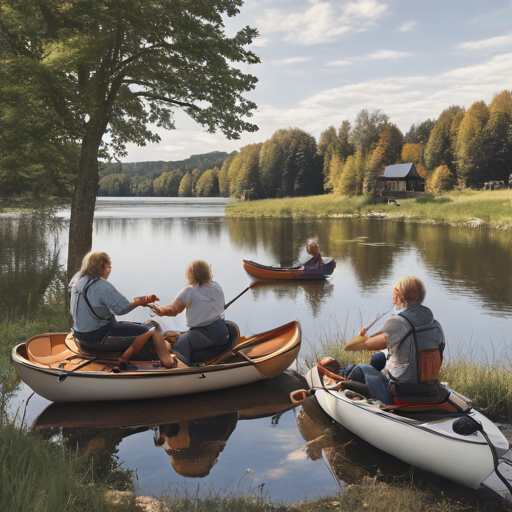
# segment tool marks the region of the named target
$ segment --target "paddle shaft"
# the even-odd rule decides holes
[[[224,306],[224,309],[226,309],[239,298],[243,295],[250,289],[253,288],[251,287],[255,284],[254,282],[249,285],[238,295]]]

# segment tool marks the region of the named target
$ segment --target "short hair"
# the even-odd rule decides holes
[[[187,280],[190,276],[189,282],[191,280],[193,281],[188,284],[194,284],[203,285],[211,282],[213,278],[210,266],[206,261],[202,260],[196,260],[188,264],[186,268],[186,274]]]
[[[318,238],[312,238],[307,241],[306,247],[307,249],[310,245],[314,245],[319,248]]]
[[[100,271],[104,264],[111,263],[111,260],[107,253],[103,252],[91,252],[87,253],[83,259],[81,267],[81,275],[88,275],[92,277],[100,277],[101,272]]]
[[[424,301],[426,293],[425,285],[420,279],[412,275],[408,275],[403,277],[395,284],[395,288],[400,292],[402,298],[406,305],[414,303],[420,304]]]

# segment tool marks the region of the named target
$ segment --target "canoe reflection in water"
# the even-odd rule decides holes
[[[54,429],[59,428],[66,441],[74,444],[85,459],[94,458],[96,465],[111,465],[113,460],[117,458],[117,449],[122,440],[132,435],[154,429],[154,442],[156,446],[164,448],[170,457],[172,466],[179,475],[189,478],[204,478],[210,473],[239,421],[268,417],[275,417],[296,406],[290,399],[290,392],[303,388],[307,385],[304,378],[291,370],[272,379],[225,390],[163,399],[113,402],[67,403],[53,403],[46,408],[35,421],[34,428],[43,430],[48,438],[57,434]]]
[[[226,443],[237,424],[239,417],[239,413],[231,413],[209,418],[200,419],[192,421],[169,424],[160,426],[158,430],[158,437],[155,437],[155,446],[162,446],[170,456],[173,468],[180,476],[192,478],[201,478],[207,476],[217,461],[219,455],[223,450]]]

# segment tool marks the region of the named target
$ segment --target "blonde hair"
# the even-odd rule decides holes
[[[213,278],[210,266],[206,261],[202,260],[196,260],[188,264],[185,271],[186,279],[186,284],[192,284],[203,285],[211,282]]]
[[[107,253],[103,252],[94,252],[90,251],[84,258],[82,262],[81,271],[81,275],[88,275],[92,277],[101,277],[101,272],[102,266],[106,264],[111,263],[111,260]]]
[[[426,292],[424,283],[418,278],[412,275],[408,275],[403,277],[395,284],[395,288],[399,291],[401,300],[405,305],[409,305],[413,303],[422,304],[425,298]]]

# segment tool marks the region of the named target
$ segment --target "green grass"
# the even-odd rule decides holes
[[[290,217],[294,218],[345,217],[364,217],[417,222],[468,225],[474,225],[474,219],[480,219],[475,223],[495,228],[512,228],[512,190],[498,191],[479,191],[466,190],[450,192],[440,195],[432,195],[411,199],[399,200],[400,206],[372,203],[367,196],[350,197],[329,195],[252,201],[241,201],[226,205],[226,216],[235,217]]]
[[[439,380],[450,388],[469,398],[472,402],[474,407],[492,418],[500,419],[512,422],[512,362],[506,355],[502,357],[494,354],[490,359],[483,350],[473,347],[465,352],[459,353],[457,359],[446,357],[442,364]],[[348,340],[344,329],[338,326],[332,331],[326,331],[318,335],[319,349],[313,349],[312,354],[305,359],[310,366],[325,357],[333,357],[344,367],[353,364],[369,364],[372,352],[346,352],[344,348]]]
[[[106,501],[107,487],[93,481],[93,466],[85,466],[76,453],[68,449],[60,443],[42,440],[38,435],[23,428],[17,428],[11,423],[0,424],[0,509],[4,512],[68,512],[135,511],[135,505],[128,507],[124,504],[122,508]]]

